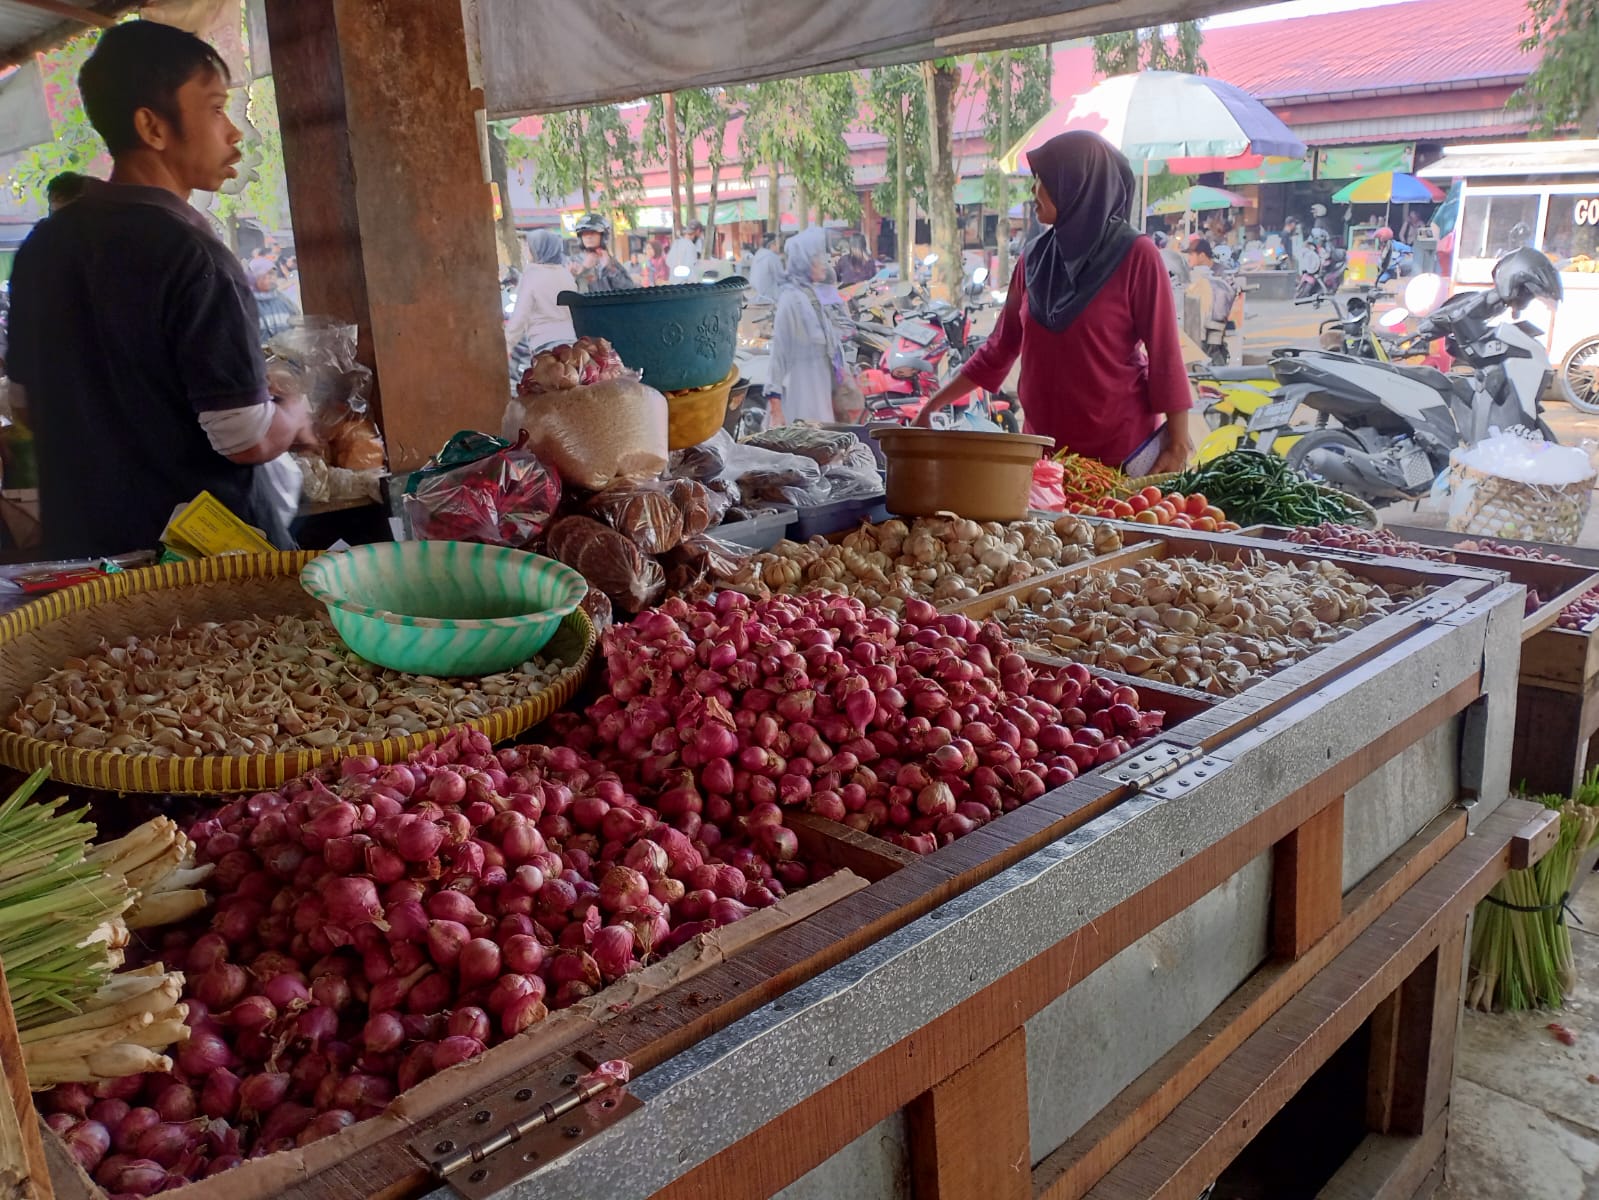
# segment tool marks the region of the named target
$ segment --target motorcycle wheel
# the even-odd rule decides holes
[[[1359,452],[1366,449],[1354,435],[1342,430],[1313,430],[1301,438],[1284,455],[1285,461],[1290,468],[1303,472],[1305,459],[1312,450],[1328,447],[1339,447]]]
[[[1576,409],[1588,413],[1599,413],[1599,335],[1584,340],[1573,347],[1559,370],[1558,379],[1563,398]]]
[[[1006,410],[997,414],[994,418],[1004,433],[1017,434],[1021,432],[1020,424],[1013,410]]]

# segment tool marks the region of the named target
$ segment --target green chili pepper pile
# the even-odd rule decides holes
[[[1210,503],[1225,510],[1229,519],[1245,526],[1264,523],[1291,527],[1345,522],[1363,515],[1331,490],[1320,487],[1289,467],[1283,459],[1249,450],[1234,450],[1200,466],[1181,471],[1166,487],[1186,494],[1202,492]]]

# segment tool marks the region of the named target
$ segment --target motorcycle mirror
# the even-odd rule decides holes
[[[989,277],[989,270],[985,267],[978,267],[973,273],[973,282],[979,286],[986,282]]]
[[[1410,315],[1407,309],[1400,307],[1389,311],[1379,318],[1379,323],[1383,328],[1391,330],[1401,328]]]
[[[929,253],[922,261],[922,265],[929,266],[936,264],[939,260],[937,253]]]
[[[1447,284],[1441,276],[1431,273],[1423,273],[1412,278],[1405,286],[1403,298],[1405,308],[1418,317],[1427,317],[1446,299]]]

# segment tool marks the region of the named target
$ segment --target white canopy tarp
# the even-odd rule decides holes
[[[468,12],[477,11],[485,102],[491,117],[507,117],[630,99],[671,90],[851,69],[1046,41],[1191,18],[1245,6],[1252,0],[1113,0],[1107,4],[1059,0],[686,0],[466,0]]]

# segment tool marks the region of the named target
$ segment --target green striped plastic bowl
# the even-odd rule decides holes
[[[306,565],[299,576],[306,591],[326,605],[331,622],[350,649],[370,662],[402,672],[436,676],[473,676],[505,671],[530,659],[544,647],[587,592],[587,584],[579,573],[553,560],[523,551],[459,541],[409,541],[368,545],[322,555]]]

